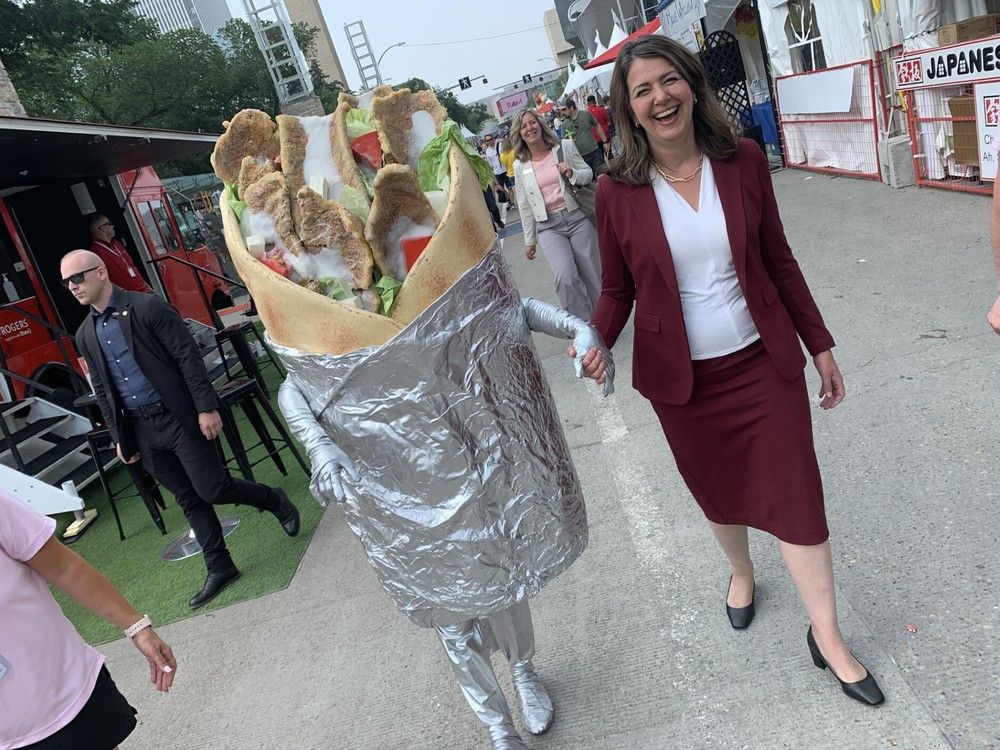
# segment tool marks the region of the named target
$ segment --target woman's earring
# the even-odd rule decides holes
[[[698,100],[698,99],[697,95],[695,95],[693,100],[694,104],[697,104]]]

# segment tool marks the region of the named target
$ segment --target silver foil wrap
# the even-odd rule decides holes
[[[355,483],[344,477],[346,519],[361,543],[384,589],[402,612],[420,626],[450,625],[511,607],[537,593],[550,580],[569,567],[587,546],[588,532],[584,499],[557,412],[512,279],[498,245],[390,342],[342,355],[312,355],[271,343],[325,432],[353,461],[362,479]]]

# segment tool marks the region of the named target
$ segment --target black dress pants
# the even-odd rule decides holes
[[[271,487],[233,478],[223,463],[216,445],[199,433],[196,437],[185,431],[171,412],[167,411],[150,417],[131,416],[142,463],[158,482],[174,495],[203,550],[206,566],[209,572],[221,572],[233,568],[234,564],[226,547],[219,519],[213,506],[218,504],[239,503],[269,511],[277,507],[277,498]]]

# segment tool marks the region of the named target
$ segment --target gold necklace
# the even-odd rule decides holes
[[[654,167],[664,180],[670,183],[684,183],[692,180],[702,170],[703,164],[701,164],[689,175],[687,177],[679,178],[671,176],[665,173],[664,169],[654,160]]]

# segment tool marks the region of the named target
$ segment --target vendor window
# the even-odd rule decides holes
[[[785,26],[794,73],[803,73],[825,68],[826,64],[821,35],[817,21],[815,9],[811,0],[789,0],[787,4],[788,16]]]

